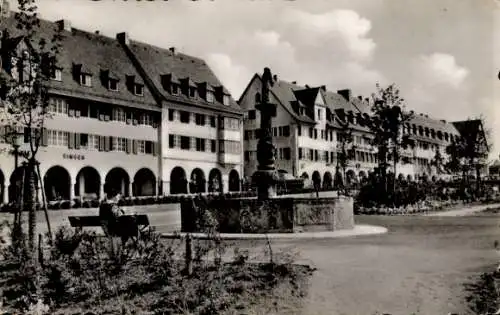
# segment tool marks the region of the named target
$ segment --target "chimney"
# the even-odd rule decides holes
[[[63,19],[56,22],[59,28],[59,30],[71,31],[71,22],[69,20]]]
[[[176,52],[176,48],[174,47],[170,47],[169,50],[174,56]]]
[[[326,91],[326,86],[324,85],[323,84],[320,88],[324,91]]]
[[[121,32],[116,35],[116,38],[120,44],[125,45],[129,45],[130,43],[130,41],[129,36],[127,32]]]
[[[297,84],[297,81],[293,81],[290,83],[294,84]]]
[[[305,86],[308,90],[310,87],[307,83]]]
[[[442,119],[441,122],[446,123],[446,120]]]
[[[363,97],[362,96],[358,96],[358,100],[361,101],[363,100]]]
[[[369,98],[365,98],[365,102],[368,104],[370,104],[370,99]]]
[[[273,76],[273,81],[276,82],[278,81],[278,77],[275,73]]]
[[[343,90],[338,90],[337,93],[342,96],[349,102],[351,101],[352,97],[352,93],[350,89],[345,89]]]

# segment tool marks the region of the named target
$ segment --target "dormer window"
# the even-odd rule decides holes
[[[117,91],[118,89],[118,80],[114,79],[109,79],[108,82],[108,89],[112,91]]]
[[[189,90],[189,96],[191,97],[195,97],[196,95],[196,88],[192,87],[190,87]]]
[[[174,95],[178,95],[179,91],[179,87],[178,85],[173,83],[171,86],[171,93]]]
[[[207,102],[212,103],[214,102],[214,92],[212,91],[207,91],[206,98]]]
[[[134,84],[134,94],[139,96],[143,96],[144,90],[144,86],[141,84],[136,84],[138,83]]]
[[[80,84],[84,86],[91,87],[92,85],[91,76],[90,74],[82,73],[80,75]]]
[[[62,70],[57,68],[55,68],[51,73],[51,79],[57,81],[62,81]]]
[[[223,98],[223,104],[227,106],[231,105],[230,104],[230,96],[228,95],[224,95]]]
[[[135,95],[139,96],[143,96],[144,94],[144,86],[143,81],[139,80],[141,79],[133,75],[127,75],[126,78],[126,86],[129,92],[133,93]]]

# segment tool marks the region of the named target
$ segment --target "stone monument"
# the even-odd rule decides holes
[[[257,147],[257,156],[258,166],[257,171],[253,174],[252,178],[257,187],[258,200],[265,200],[276,196],[276,183],[278,179],[274,164],[275,158],[275,148],[272,139],[272,118],[276,116],[276,111],[277,105],[270,102],[270,87],[272,87],[274,83],[272,74],[270,69],[266,67],[263,73],[262,78],[261,101],[254,107],[261,112],[260,130],[258,134],[259,136]]]

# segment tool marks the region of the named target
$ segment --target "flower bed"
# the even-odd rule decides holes
[[[433,200],[431,201],[420,201],[414,205],[410,205],[403,207],[396,208],[388,207],[371,207],[371,208],[355,206],[354,211],[355,215],[412,215],[422,213],[442,211],[449,210],[460,206],[469,205],[467,206],[493,203],[493,201],[464,202],[463,201],[449,200],[441,201]]]

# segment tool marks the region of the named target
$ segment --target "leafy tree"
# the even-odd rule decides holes
[[[443,157],[439,148],[437,148],[435,152],[435,154],[432,160],[431,161],[431,165],[435,167],[436,169],[437,174],[439,175],[443,172],[442,171],[444,164],[444,157]]]
[[[346,181],[346,170],[349,165],[349,161],[353,159],[355,155],[355,147],[353,144],[353,139],[352,128],[348,120],[344,118],[345,119],[337,119],[340,125],[340,129],[338,130],[337,137],[338,150],[337,157],[337,166],[341,169],[344,182]],[[348,194],[348,189],[344,183],[344,185],[345,193]]]
[[[484,165],[490,149],[488,143],[489,131],[484,130],[484,118],[478,118],[456,123],[459,127],[460,137],[453,139],[446,149],[448,160],[446,164],[447,169],[455,173],[462,172],[462,182],[464,186],[470,186],[469,176],[472,171],[475,171],[476,179],[476,193],[480,194],[480,174],[481,169]]]
[[[49,108],[49,84],[54,71],[62,37],[61,32],[54,28],[53,34],[45,34],[40,30],[42,26],[37,14],[37,7],[34,0],[18,0],[18,11],[14,16],[16,30],[10,30],[16,35],[12,37],[6,29],[2,33],[2,50],[3,70],[1,78],[2,92],[2,100],[5,110],[0,120],[0,124],[5,126],[4,138],[11,139],[17,136],[19,131],[24,131],[24,141],[29,148],[22,155],[26,160],[24,171],[22,210],[29,212],[28,223],[28,248],[32,256],[35,248],[37,193],[37,182],[42,184],[37,156],[45,134],[44,126],[46,119],[50,118]],[[20,213],[14,225],[21,229]],[[47,223],[50,235],[50,223],[46,212]]]
[[[399,89],[393,83],[384,89],[377,82],[376,87],[376,92],[372,94],[373,101],[372,112],[372,117],[368,125],[373,135],[372,144],[377,149],[378,167],[385,191],[388,191],[387,183],[388,183],[387,169],[391,166],[390,162],[392,161],[392,167],[394,175],[397,174],[397,164],[401,159],[401,150],[414,145],[414,143],[408,135],[403,133],[403,128],[406,122],[410,121],[414,115],[413,111],[407,112],[404,111],[405,105],[405,100],[400,95]],[[396,182],[394,179],[393,186]]]

